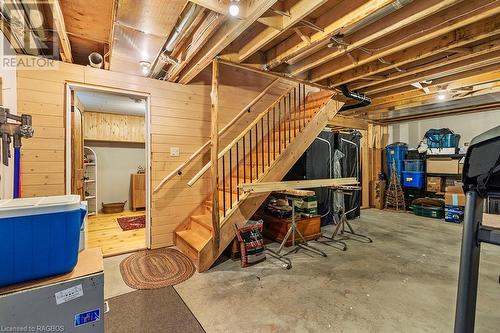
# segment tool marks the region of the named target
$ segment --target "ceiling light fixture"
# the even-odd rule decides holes
[[[232,16],[238,16],[238,15],[240,11],[239,4],[239,0],[231,0],[229,6],[229,14]]]
[[[151,65],[151,63],[146,61],[140,61],[139,63],[142,69],[142,73],[145,75],[147,75],[149,72]]]
[[[437,97],[440,100],[445,100],[446,98],[446,92],[444,91],[439,91]]]

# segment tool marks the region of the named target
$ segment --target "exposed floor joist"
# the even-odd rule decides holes
[[[206,67],[209,65],[213,58],[214,58],[226,47],[232,42],[244,31],[248,28],[278,0],[259,0],[251,2],[248,8],[246,8],[246,17],[240,20],[229,18],[196,54],[191,61],[181,72],[179,82],[185,84],[189,82]]]
[[[415,74],[401,78],[392,80],[375,85],[362,91],[364,93],[370,95],[385,92],[389,90],[408,86],[414,83],[425,81],[430,81],[432,84],[432,80],[470,70],[479,68],[493,64],[497,64],[500,63],[500,50],[498,50],[493,52],[484,54],[479,56],[452,63],[447,63],[443,66],[428,70],[419,72]]]
[[[462,0],[430,0],[428,1],[415,1],[363,29],[361,29],[342,39],[343,44],[332,48],[324,48],[308,57],[290,66],[289,71],[290,75],[296,75],[320,65],[378,39],[416,22],[456,3]]]
[[[389,95],[382,93],[375,97],[370,106],[365,107],[346,112],[342,115],[357,116],[365,116],[373,114],[378,114],[395,110],[435,103],[439,101],[436,95],[440,92],[447,92],[448,96],[446,100],[451,100],[484,93],[496,92],[500,84],[500,66],[494,65],[450,76],[434,81],[433,86],[429,87],[431,94],[424,94],[421,90],[399,91],[396,90],[393,94]],[[468,87],[469,94],[466,96],[462,96],[458,93],[460,89]]]
[[[429,61],[424,64],[416,64],[412,63],[399,67],[402,71],[393,70],[389,75],[378,75],[381,76],[380,80],[362,81],[354,82],[348,86],[352,89],[365,91],[369,91],[369,87],[378,86],[382,84],[389,83],[393,80],[401,79],[410,76],[419,74],[419,73],[455,63],[463,62],[469,59],[478,57],[488,53],[500,50],[500,39],[496,39],[491,41],[470,47],[464,47],[468,52],[455,52],[456,49],[449,50],[449,53],[442,53],[442,58],[438,60],[434,59]]]
[[[279,29],[272,27],[267,27],[262,31],[251,39],[237,54],[236,57],[229,57],[228,60],[234,60],[237,62],[241,62],[247,59],[252,55],[278,36],[286,30],[292,27],[303,19],[309,14],[327,2],[329,0],[300,0],[288,9],[288,15],[279,16]]]
[[[64,20],[63,14],[59,0],[54,0],[56,1],[51,2],[51,9],[55,28],[56,28],[60,43],[60,54],[63,61],[72,63],[73,61],[72,53],[71,48],[70,41],[69,41]]]
[[[337,85],[352,81],[358,77],[349,70],[359,70],[360,66],[376,62],[382,65],[393,66],[396,62],[394,54],[399,52],[400,57],[408,61],[410,56],[408,49],[417,46],[418,50],[422,49],[425,43],[430,44],[429,54],[436,54],[435,49],[442,45],[441,53],[445,49],[450,49],[450,44],[457,43],[452,47],[457,47],[470,43],[472,39],[486,38],[492,35],[500,29],[499,17],[497,15],[500,11],[500,6],[488,0],[480,0],[483,7],[477,8],[477,1],[470,1],[455,6],[437,16],[433,16],[426,20],[438,27],[427,31],[418,24],[403,32],[397,32],[386,39],[369,45],[368,52],[357,51],[354,64],[346,57],[334,60],[315,68],[311,72],[311,80],[317,82],[328,78],[332,84]],[[415,58],[420,58],[423,51],[416,51]],[[485,30],[489,31],[490,35],[485,36]],[[448,23],[443,25],[443,21]]]
[[[305,51],[313,45],[328,41],[331,36],[341,31],[347,27],[361,20],[365,17],[373,13],[391,3],[391,0],[374,0],[366,1],[354,0],[352,1],[343,1],[331,10],[325,13],[316,20],[316,24],[324,29],[322,32],[318,31],[310,36],[310,43],[304,41],[298,37],[299,41],[297,44],[294,39],[288,39],[266,52],[267,62],[265,65],[266,68],[273,68],[281,64],[291,58]]]
[[[438,37],[426,42],[384,57],[384,62],[376,61],[360,66],[333,76],[328,79],[333,85],[340,85],[355,81],[361,78],[373,75],[378,74],[389,69],[393,69],[406,64],[416,61],[459,47],[494,36],[500,33],[500,17],[494,16],[450,32],[445,35]]]

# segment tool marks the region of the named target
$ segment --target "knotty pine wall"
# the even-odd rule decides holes
[[[58,62],[58,68],[51,70],[17,70],[17,95],[18,113],[32,114],[35,133],[33,138],[23,141],[22,158],[22,196],[33,196],[63,195],[65,191],[65,82],[76,82],[151,94],[151,172],[153,188],[170,172],[185,160],[210,137],[210,84],[197,84],[188,86],[76,65]],[[153,248],[172,245],[172,233],[176,226],[187,218],[200,204],[210,192],[210,184],[207,175],[190,188],[185,184],[209,159],[209,153],[191,164],[182,175],[168,182],[162,190],[152,196],[152,214],[151,243]],[[261,77],[255,74],[224,68],[221,72],[220,103],[221,107],[220,128],[229,121],[271,81],[268,77]],[[280,83],[274,88],[236,125],[243,129],[249,121],[262,111],[291,86],[285,83]],[[180,147],[181,157],[170,157],[170,147]],[[232,139],[230,134],[221,139],[221,148]],[[230,133],[239,133],[237,129]]]

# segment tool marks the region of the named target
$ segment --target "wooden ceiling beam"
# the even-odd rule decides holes
[[[426,95],[418,96],[408,100],[403,103],[398,103],[386,108],[379,108],[376,110],[362,110],[350,111],[352,112],[356,112],[353,116],[361,117],[364,119],[368,119],[374,121],[379,121],[383,119],[382,116],[387,112],[396,113],[417,107],[424,107],[433,105],[444,102],[437,98],[437,94]],[[495,94],[500,92],[500,82],[495,82],[481,85],[475,90],[470,92],[467,96],[458,96],[448,99],[448,101],[452,101],[490,94]],[[393,116],[397,118],[397,115]]]
[[[500,25],[498,15],[500,11],[497,1],[485,0],[471,0],[456,5],[425,20],[431,26],[423,30],[420,24],[413,25],[402,31],[397,31],[383,39],[365,46],[369,52],[357,52],[357,65],[352,64],[350,60],[346,57],[332,60],[322,65],[311,70],[311,79],[316,82],[326,79],[362,65],[369,64],[370,62],[383,60],[386,63],[394,63],[385,57],[439,37],[444,40],[443,36],[451,32],[460,33],[463,28],[485,19],[496,19],[497,22],[485,21],[496,28]],[[461,40],[460,35],[450,36],[450,40]],[[338,84],[335,80],[332,84]],[[462,45],[457,45],[453,47],[459,47]]]
[[[184,68],[193,58],[197,53],[202,46],[206,43],[224,21],[224,16],[218,13],[210,12],[206,17],[204,22],[201,23],[197,31],[194,32],[192,42],[188,48],[183,50],[178,58],[182,62],[173,65],[169,68],[167,77],[169,81],[174,81],[178,79],[179,74]]]
[[[451,63],[447,63],[442,66],[433,69],[422,71],[412,75],[397,79],[388,81],[373,86],[362,92],[370,96],[375,94],[410,85],[414,83],[431,80],[442,77],[447,76],[466,71],[497,63],[500,63],[500,47],[499,50],[481,55],[476,57],[472,57],[461,61]]]
[[[441,77],[433,80],[431,84],[426,87],[431,88],[435,88],[435,90],[446,90],[451,91],[452,89],[459,88],[469,85],[498,81],[500,81],[500,64],[498,63],[492,64],[469,70]],[[371,95],[373,105],[379,104],[378,100],[384,100],[388,97],[409,92],[415,91],[415,88],[411,86],[402,87],[377,93]]]
[[[367,130],[368,126],[368,122],[367,121],[363,119],[336,114],[328,123],[329,128],[330,127],[339,127],[353,129]]]
[[[403,71],[398,71],[394,70],[394,72],[386,75],[382,81],[390,82],[388,81],[399,79],[417,74],[421,72],[434,69],[442,66],[464,61],[468,59],[476,57],[492,52],[500,50],[500,38],[472,47],[466,47],[471,51],[467,53],[454,53],[454,49],[447,50],[445,55],[441,59],[429,61],[428,63],[414,65],[410,63],[408,66],[402,67]],[[368,82],[357,81],[350,84],[349,87],[352,90],[358,90],[367,91],[365,88],[381,84],[381,82],[376,82],[372,81]],[[361,80],[365,80],[367,78],[361,78]]]
[[[492,104],[476,105],[472,106],[457,108],[449,110],[443,111],[439,111],[427,113],[405,116],[393,117],[395,118],[381,119],[380,122],[382,124],[392,124],[400,122],[406,122],[414,120],[423,119],[427,119],[441,117],[449,115],[454,115],[470,113],[477,113],[490,111],[494,111],[500,109],[500,103],[494,103]],[[483,94],[477,94],[476,96]]]
[[[330,37],[340,31],[354,24],[392,2],[391,0],[350,0],[348,1],[343,1],[336,6],[321,16],[316,20],[316,24],[323,28],[323,32],[316,32],[310,36],[311,40],[310,43],[302,40],[298,37],[299,42],[297,44],[296,39],[290,38],[284,41],[265,53],[268,60],[266,64],[267,68],[271,69],[304,52],[309,48],[321,43],[327,42]]]
[[[490,85],[495,86],[500,84],[500,66],[493,65],[471,71],[457,74],[436,80],[429,88],[431,93],[427,95],[420,90],[400,91],[396,91],[392,94],[388,93],[380,94],[372,99],[372,104],[366,107],[360,108],[346,112],[343,115],[351,116],[375,112],[380,113],[423,105],[421,102],[438,102],[437,94],[444,87],[448,92],[466,87],[472,87],[484,85]]]
[[[66,29],[64,19],[59,0],[53,0],[50,4],[51,9],[54,22],[54,25],[58,35],[60,44],[60,51],[61,59],[65,62],[73,63],[73,59],[71,49],[71,47]]]
[[[289,71],[291,75],[297,75],[345,54],[353,50],[412,24],[463,0],[426,0],[424,1],[415,1],[364,28],[357,31],[352,34],[347,36],[344,40],[347,46],[339,48],[323,48],[310,56],[290,66]],[[426,26],[422,21],[422,26]]]
[[[240,35],[244,31],[248,28],[264,13],[278,0],[256,0],[248,3],[248,8],[246,8],[246,18],[240,19],[229,18],[199,50],[188,65],[181,71],[179,82],[184,84],[188,83],[205,68],[206,68],[217,55]]]
[[[329,0],[300,0],[288,9],[289,16],[280,16],[281,25],[279,30],[272,27],[267,27],[255,36],[247,43],[243,47],[238,53],[235,61],[240,63],[244,61],[252,55],[284,32],[298,23],[311,13],[327,2]]]
[[[489,38],[500,33],[500,16],[496,15],[486,19],[476,22],[465,27],[460,28],[425,42],[384,57],[384,62],[377,60],[371,62],[329,77],[328,80],[332,85],[337,86],[358,80],[361,78],[374,75],[413,62],[459,47]]]

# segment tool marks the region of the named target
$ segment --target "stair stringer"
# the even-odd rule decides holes
[[[308,148],[319,134],[325,127],[329,120],[333,118],[344,103],[336,100],[330,99],[314,116],[303,130],[282,152],[262,177],[257,182],[267,182],[280,181]],[[197,268],[199,272],[203,272],[209,269],[219,256],[235,237],[235,225],[241,226],[247,222],[267,198],[270,192],[265,193],[248,194],[238,202],[237,206],[231,210],[221,223],[220,238],[220,244],[218,250],[214,249],[212,237],[199,253]]]

